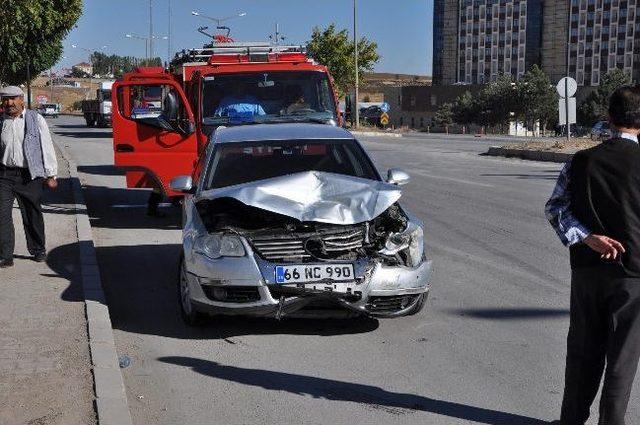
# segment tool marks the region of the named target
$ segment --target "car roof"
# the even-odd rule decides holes
[[[326,124],[290,123],[280,123],[278,124],[266,124],[244,125],[229,127],[219,127],[215,132],[212,139],[214,143],[225,143],[276,140],[303,140],[307,139],[311,140],[326,139],[354,139],[353,135],[342,128]]]

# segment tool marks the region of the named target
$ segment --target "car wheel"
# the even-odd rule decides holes
[[[420,299],[418,301],[414,306],[406,315],[408,316],[415,315],[422,311],[427,301],[429,292],[427,292],[420,295]]]
[[[182,258],[180,267],[178,289],[178,293],[181,316],[185,323],[190,326],[200,326],[205,323],[206,315],[196,310],[192,302],[186,273],[186,268],[184,260]]]

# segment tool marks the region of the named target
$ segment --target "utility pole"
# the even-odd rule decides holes
[[[359,108],[358,104],[359,90],[358,60],[358,54],[357,31],[357,0],[353,0],[353,19],[354,41],[354,50],[355,56],[354,60],[355,66],[355,102],[354,100],[355,108],[355,128],[358,129],[359,127]]]
[[[149,55],[148,59],[154,58],[153,57],[153,15],[152,0],[149,0]]]
[[[171,63],[172,53],[172,1],[168,0],[168,50],[167,63]]]
[[[571,0],[567,0],[567,5],[568,9],[567,14],[567,42],[566,49],[567,47],[566,66],[566,74],[567,80],[570,76],[570,56],[571,34]],[[568,81],[565,85],[565,115],[566,139],[568,143],[570,139],[569,109]]]

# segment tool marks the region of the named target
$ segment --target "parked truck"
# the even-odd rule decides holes
[[[326,67],[318,64],[306,55],[305,48],[298,46],[278,46],[260,43],[215,42],[208,46],[178,52],[168,68],[156,67],[139,68],[113,85],[112,109],[114,164],[126,171],[127,186],[131,188],[156,188],[171,197],[183,196],[171,190],[169,184],[172,178],[179,175],[198,173],[197,160],[203,153],[211,135],[218,126],[231,126],[259,123],[300,122],[342,125],[333,81]]]
[[[93,127],[97,125],[99,127],[107,127],[111,124],[112,108],[111,93],[113,82],[101,82],[99,87],[96,91],[96,99],[82,100],[82,112],[88,127]]]

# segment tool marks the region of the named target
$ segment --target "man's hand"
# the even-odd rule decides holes
[[[625,252],[625,250],[622,244],[616,240],[603,235],[590,234],[582,241],[593,250],[601,254],[602,259],[611,260],[615,259],[620,255]]]
[[[47,177],[44,182],[44,186],[49,188],[52,189],[56,189],[58,185],[57,180],[54,178],[56,177]]]

